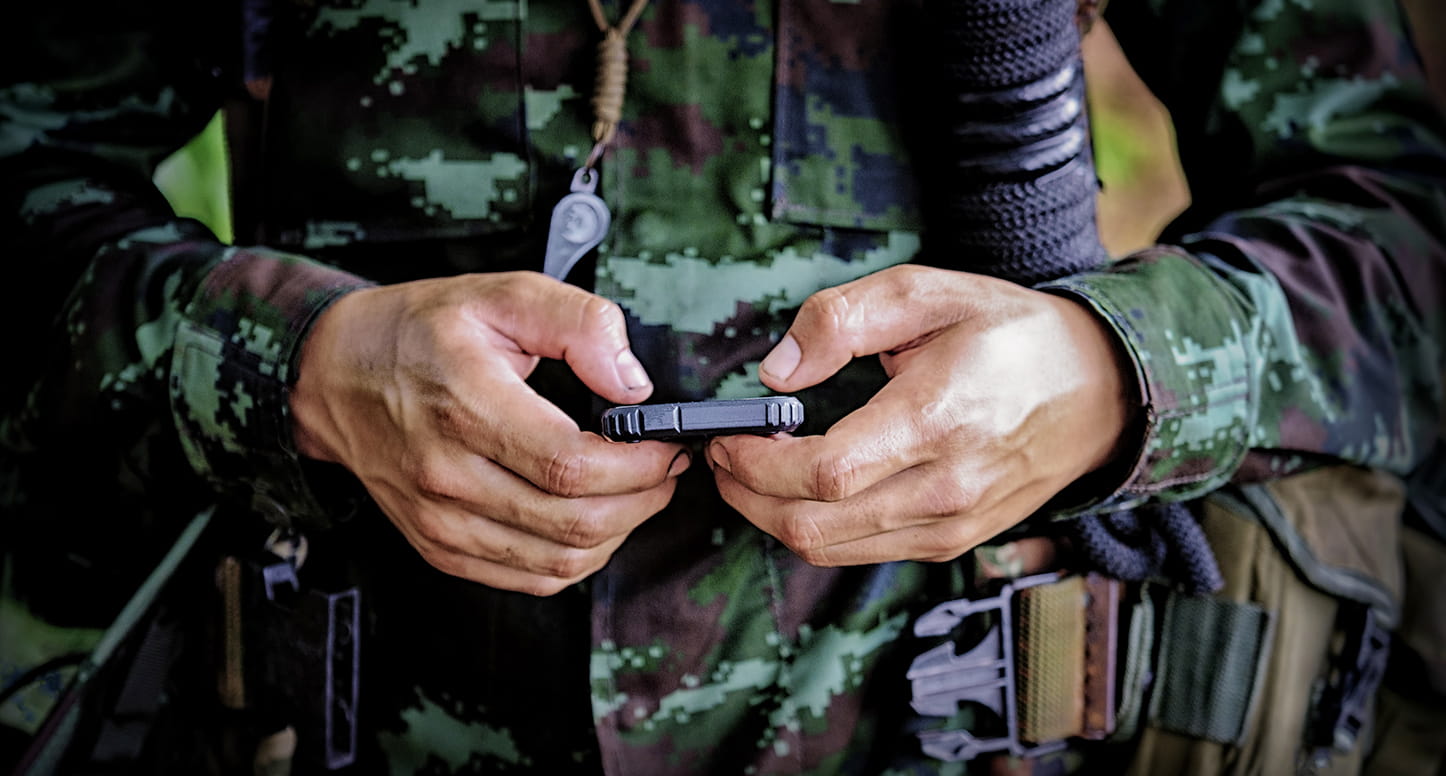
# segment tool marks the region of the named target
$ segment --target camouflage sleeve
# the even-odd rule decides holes
[[[200,222],[178,218],[150,181],[157,163],[199,131],[219,105],[224,46],[206,36],[226,30],[216,18],[170,18],[162,25],[142,12],[102,5],[66,14],[30,8],[18,27],[34,39],[21,49],[14,79],[0,85],[0,191],[4,252],[29,259],[16,269],[5,299],[55,322],[57,332],[45,340],[55,352],[38,353],[15,371],[32,383],[5,425],[5,444],[14,450],[37,447],[73,428],[96,428],[93,438],[124,444],[124,431],[169,416],[190,466],[220,489],[246,494],[298,516],[316,514],[315,504],[304,483],[287,416],[287,393],[301,341],[311,321],[331,300],[364,281],[320,264],[262,249],[238,249],[221,244]]]
[[[1446,155],[1441,117],[1433,106],[1396,3],[1324,0],[1315,4],[1271,2],[1212,25],[1201,14],[1175,14],[1206,31],[1238,30],[1219,51],[1156,51],[1162,70],[1152,85],[1173,112],[1195,203],[1171,242],[1123,259],[1104,271],[1068,277],[1051,288],[1083,298],[1113,325],[1132,353],[1145,406],[1143,445],[1127,483],[1105,503],[1122,506],[1156,498],[1195,498],[1229,481],[1276,477],[1326,461],[1346,461],[1408,473],[1430,450],[1437,435],[1443,390],[1441,343],[1446,342]],[[1207,47],[1212,36],[1203,33],[1170,38],[1178,45]],[[1150,21],[1168,28],[1174,10],[1186,3],[1153,3],[1165,11]],[[1217,75],[1212,84],[1201,84],[1200,70]]]

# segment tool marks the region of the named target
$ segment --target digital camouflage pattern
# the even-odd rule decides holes
[[[244,105],[236,125],[257,128],[259,141],[238,149],[242,246],[222,246],[197,223],[176,218],[148,182],[155,163],[195,133],[239,83],[240,12],[200,3],[154,2],[146,10],[27,4],[10,50],[28,52],[0,89],[0,194],[4,199],[8,329],[35,333],[7,382],[0,435],[9,579],[0,629],[24,626],[31,654],[0,654],[4,677],[65,649],[50,626],[102,628],[180,522],[208,500],[241,505],[231,519],[288,523],[313,531],[312,553],[344,559],[369,604],[363,702],[364,772],[964,773],[917,757],[902,671],[919,646],[900,636],[920,609],[964,591],[967,575],[955,564],[813,569],[721,505],[703,473],[690,473],[670,508],[640,528],[603,572],[555,599],[529,599],[448,578],[422,564],[373,507],[296,458],[285,397],[309,322],[337,296],[359,286],[447,272],[539,268],[547,216],[588,149],[594,29],[582,0],[324,1],[273,4],[274,90],[267,106]],[[1051,286],[1089,302],[1119,330],[1134,357],[1148,414],[1137,466],[1096,508],[1199,496],[1233,479],[1269,478],[1335,459],[1408,473],[1435,444],[1442,393],[1446,138],[1393,5],[1365,0],[1268,0],[1247,4],[1114,0],[1106,16],[1139,69],[1173,112],[1195,204],[1165,245]],[[620,136],[604,161],[601,193],[615,215],[590,284],[627,311],[633,343],[664,398],[758,394],[757,365],[808,294],[908,260],[967,270],[968,257],[930,255],[925,220],[939,181],[930,166],[929,102],[941,99],[917,2],[654,0],[630,38],[632,67]],[[884,376],[871,360],[807,393],[811,434],[873,393]],[[0,707],[6,725],[32,731],[47,700],[38,690]],[[73,569],[97,598],[81,608],[43,580]],[[590,425],[586,396],[555,394]],[[26,312],[37,300],[60,315],[40,322]]]

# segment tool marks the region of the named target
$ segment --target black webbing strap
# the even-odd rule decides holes
[[[141,754],[154,721],[163,703],[163,689],[177,645],[178,624],[162,615],[153,619],[132,660],[119,696],[109,714],[102,720],[88,763],[79,767],[81,771],[93,769],[103,771],[112,766],[134,763]]]
[[[70,685],[42,724],[31,745],[14,770],[15,776],[46,776],[59,773],[72,755],[70,749],[81,726],[81,714],[88,709],[87,698],[97,690],[95,679],[104,668],[110,668],[112,659],[126,642],[133,637],[138,626],[150,618],[153,624],[136,651],[132,667],[140,666],[143,676],[127,676],[122,695],[133,712],[149,708],[152,716],[161,699],[158,681],[163,680],[175,629],[155,630],[153,614],[158,597],[211,522],[213,510],[207,510],[194,517],[103,635],[88,659],[82,663]],[[117,732],[102,748],[98,739],[94,751],[118,752],[135,744],[129,738],[134,734]],[[152,686],[157,688],[148,701],[144,697]]]
[[[1239,741],[1270,651],[1271,615],[1258,605],[1211,597],[1170,594],[1166,603],[1156,681],[1149,714],[1151,723],[1160,728],[1196,738],[1229,744]]]

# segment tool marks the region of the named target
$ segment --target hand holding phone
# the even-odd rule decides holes
[[[748,434],[765,435],[796,430],[803,420],[803,406],[799,400],[789,395],[754,398],[689,402],[672,402],[618,406],[606,410],[602,417],[602,435],[611,441],[630,442],[658,439],[664,440],[725,434]]]

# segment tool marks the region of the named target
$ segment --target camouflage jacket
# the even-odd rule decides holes
[[[238,85],[242,14],[230,6],[163,1],[76,9],[29,3],[3,35],[18,56],[0,87],[0,164],[7,329],[22,333],[0,405],[0,487],[14,572],[71,573],[91,595],[83,607],[45,584],[7,588],[44,627],[99,627],[156,554],[143,539],[173,531],[179,515],[218,498],[262,517],[323,532],[315,551],[348,554],[370,603],[363,715],[367,769],[392,772],[533,771],[828,773],[951,772],[915,757],[902,672],[911,648],[899,637],[913,612],[965,585],[957,566],[903,563],[847,569],[811,568],[720,505],[706,478],[690,477],[670,508],[637,530],[604,571],[557,599],[535,600],[465,584],[427,568],[344,478],[298,459],[285,401],[307,325],[336,297],[362,285],[442,273],[540,267],[547,215],[588,149],[594,29],[582,0],[275,3],[265,61],[275,72],[272,98],[235,117],[239,245],[222,245],[198,222],[177,218],[149,181],[156,163],[195,134]],[[1446,281],[1446,137],[1395,5],[1367,0],[1238,3],[1114,0],[1107,17],[1147,81],[1172,111],[1195,202],[1159,246],[1051,285],[1092,305],[1128,344],[1146,404],[1145,437],[1128,477],[1090,509],[1194,497],[1233,481],[1278,476],[1333,460],[1409,473],[1428,457],[1440,433]],[[591,285],[627,311],[632,341],[665,398],[757,395],[756,365],[809,293],[918,256],[928,246],[924,204],[939,192],[921,135],[937,92],[915,2],[655,0],[630,38],[632,69],[621,133],[604,162],[601,192],[616,220],[591,269]],[[868,397],[884,377],[876,364],[861,362],[806,396],[812,433]],[[587,399],[561,387],[555,397],[589,423]],[[37,711],[10,705],[3,721],[32,729]],[[933,262],[968,270],[967,256]]]

